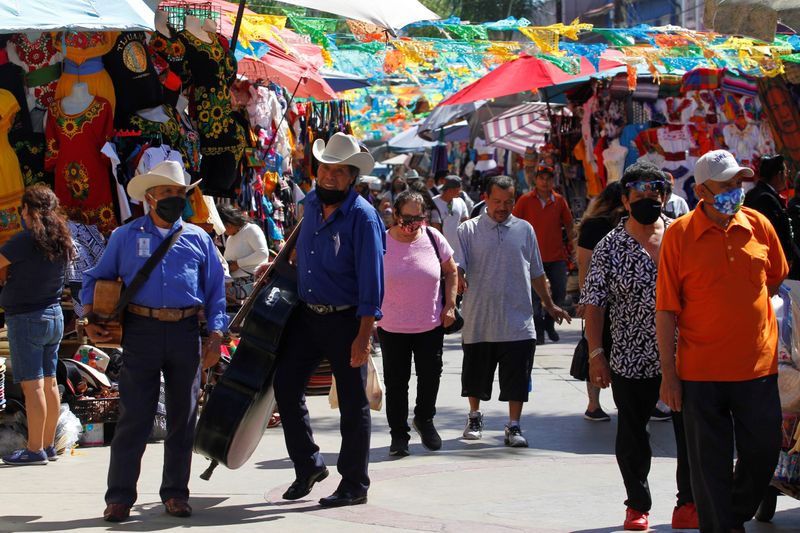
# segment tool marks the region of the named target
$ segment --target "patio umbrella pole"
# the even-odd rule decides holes
[[[244,12],[246,0],[240,0],[233,30],[232,37],[230,43],[230,50],[236,50],[237,41]]]

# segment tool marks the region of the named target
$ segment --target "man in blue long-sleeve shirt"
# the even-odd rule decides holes
[[[365,392],[370,341],[374,322],[382,316],[380,308],[383,296],[383,256],[385,249],[385,228],[376,210],[353,190],[353,184],[359,173],[368,175],[374,164],[371,154],[362,152],[352,136],[336,133],[326,145],[321,139],[314,142],[313,153],[319,164],[315,189],[305,198],[305,213],[296,247],[299,296],[302,302],[289,322],[276,371],[274,387],[283,426],[287,449],[295,467],[296,479],[282,497],[293,501],[308,494],[315,483],[328,476],[328,471],[313,439],[304,392],[308,379],[323,356],[330,362],[336,381],[341,417],[342,444],[337,466],[342,478],[334,494],[319,501],[322,506],[331,507],[366,503],[369,484],[368,469],[371,423],[369,405]]]
[[[189,187],[185,186],[183,168],[179,163],[168,161],[154,167],[150,173],[135,177],[128,185],[128,195],[149,205],[150,213],[115,230],[98,265],[85,273],[81,297],[88,317],[92,317],[92,306],[96,281],[122,279],[127,287],[160,244],[182,228],[182,232],[141,288],[133,297],[124,314],[123,365],[119,380],[121,410],[112,445],[104,517],[107,521],[118,522],[127,519],[137,496],[136,487],[146,443],[151,431],[159,397],[160,373],[164,373],[168,435],[165,442],[164,470],[160,494],[169,514],[184,517],[191,515],[188,485],[199,388],[201,359],[198,311],[204,310],[210,335],[202,360],[203,369],[216,364],[220,355],[220,342],[227,327],[223,268],[209,236],[199,227],[184,223],[181,218]],[[108,332],[90,319],[85,331],[94,342],[101,342],[108,338]]]

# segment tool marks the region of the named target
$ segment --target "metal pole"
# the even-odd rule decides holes
[[[237,13],[233,31],[232,36],[230,43],[230,50],[235,51],[238,39],[238,36],[244,12],[246,0],[240,0]]]

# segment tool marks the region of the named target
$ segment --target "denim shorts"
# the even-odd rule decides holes
[[[43,309],[26,313],[15,314],[6,316],[6,321],[11,359],[11,366],[15,383],[36,380],[46,377],[55,377],[58,355],[58,348],[63,335],[64,328],[62,311],[59,304],[55,304]]]

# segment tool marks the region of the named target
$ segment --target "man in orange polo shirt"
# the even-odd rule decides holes
[[[540,165],[537,167],[525,166],[526,177],[535,185],[532,191],[520,197],[513,210],[513,215],[530,223],[534,229],[538,242],[546,276],[549,282],[553,301],[559,306],[563,306],[566,293],[567,271],[567,250],[564,243],[564,231],[570,240],[574,237],[573,218],[569,207],[563,196],[554,191],[554,171],[552,167]],[[557,343],[559,339],[553,318],[545,312],[537,294],[533,293],[533,307],[537,344],[544,344],[544,331],[552,341]]]
[[[656,325],[662,372],[661,397],[674,411],[683,411],[693,490],[702,532],[744,532],[743,524],[752,518],[773,475],[781,445],[781,413],[777,382],[777,324],[769,299],[789,272],[777,234],[767,218],[754,210],[743,207],[742,179],[754,175],[752,170],[739,166],[731,153],[718,149],[699,158],[695,170],[695,192],[700,201],[694,211],[672,223],[663,237],[657,282]],[[738,462],[731,471],[735,442]],[[676,325],[678,334],[676,358]]]

